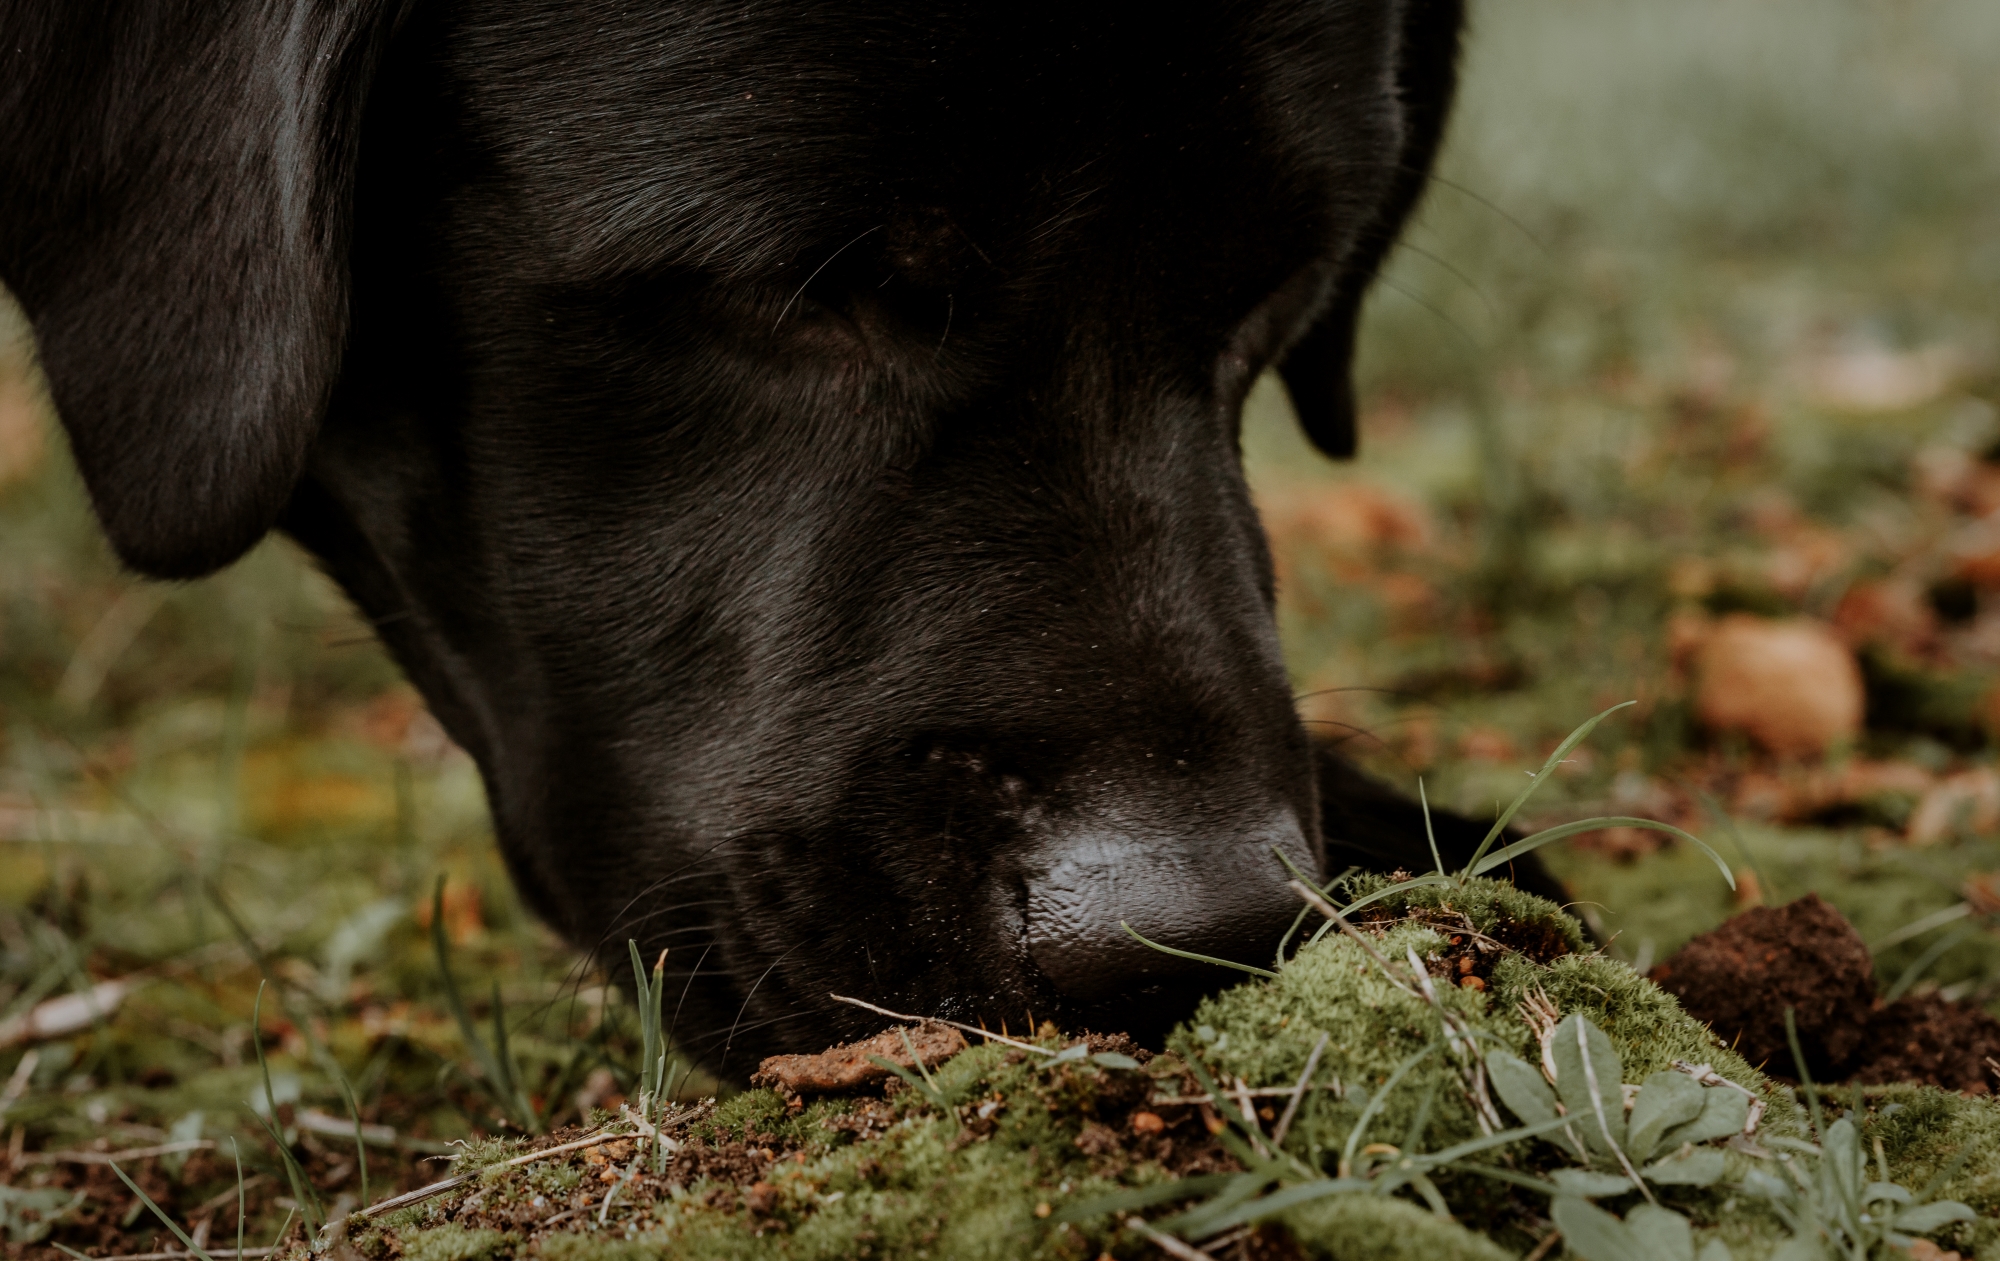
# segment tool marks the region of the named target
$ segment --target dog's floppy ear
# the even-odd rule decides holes
[[[34,323],[43,371],[100,518],[118,554],[136,570],[163,577],[199,576],[236,558],[268,530],[292,491],[338,370],[347,322],[347,243],[356,134],[368,79],[388,33],[387,0],[65,0],[0,6],[0,274]]]
[[[1350,374],[1361,306],[1368,286],[1426,184],[1455,92],[1460,34],[1463,23],[1463,0],[1402,0],[1395,84],[1403,120],[1402,141],[1388,195],[1374,217],[1367,223],[1335,283],[1331,302],[1303,337],[1291,348],[1280,370],[1306,435],[1323,453],[1335,458],[1352,458],[1357,448],[1356,406]]]

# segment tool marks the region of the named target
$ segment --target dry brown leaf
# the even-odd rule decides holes
[[[1771,752],[1788,757],[1818,757],[1837,743],[1853,739],[1860,733],[1864,706],[1863,679],[1852,652],[1827,625],[1808,618],[1777,620],[1733,613],[1719,620],[1697,653],[1698,685],[1696,708],[1702,723],[1716,731],[1741,731]]]
[[[960,1031],[942,1024],[928,1022],[922,1025],[887,1030],[864,1042],[838,1045],[816,1055],[780,1055],[764,1059],[751,1080],[754,1086],[770,1086],[792,1095],[837,1093],[856,1089],[888,1078],[890,1072],[870,1059],[875,1056],[908,1069],[920,1062],[927,1066],[936,1064],[967,1048]],[[914,1048],[916,1060],[908,1053]]]

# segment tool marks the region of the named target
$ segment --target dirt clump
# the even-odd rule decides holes
[[[1812,893],[1783,907],[1751,909],[1693,940],[1651,972],[1651,980],[1678,998],[1683,1008],[1776,1079],[1796,1080],[1796,1066],[1786,1035],[1785,1012],[1790,1007],[1809,1072],[1819,1082],[1877,1084],[1912,1082],[1973,1094],[1989,1094],[2000,1082],[2000,1022],[1975,1005],[1950,1001],[1934,993],[1905,996],[1885,1005],[1876,1002],[1874,961],[1857,933],[1838,911]]]
[[[886,1080],[892,1073],[873,1061],[876,1057],[906,1068],[937,1065],[968,1047],[959,1030],[934,1021],[914,1026],[890,1029],[865,1041],[839,1045],[817,1054],[778,1055],[764,1059],[751,1079],[752,1086],[768,1086],[790,1096],[848,1093]]]
[[[1902,997],[1871,1014],[1862,1054],[1847,1073],[1852,1080],[1867,1083],[1907,1081],[1927,1083],[1968,1094],[1986,1095],[2000,1086],[2000,1035],[2000,1021],[1973,1005],[1949,1001],[1934,992]]]
[[[1792,1078],[1796,1072],[1786,1033],[1784,1013],[1791,1008],[1808,1070],[1818,1079],[1833,1081],[1862,1045],[1875,998],[1874,964],[1866,946],[1844,916],[1813,893],[1780,908],[1752,908],[1693,940],[1650,973],[1655,983],[1676,996],[1689,1014],[1705,1022],[1752,1063],[1774,1076]]]

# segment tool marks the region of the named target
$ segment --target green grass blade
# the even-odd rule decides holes
[[[501,1064],[480,1034],[460,994],[449,960],[449,943],[444,920],[443,899],[446,877],[440,874],[434,887],[431,930],[433,946],[445,992],[446,1001],[470,1053],[480,1070],[481,1087],[503,1112],[520,1122],[521,1097],[511,1086],[512,1074],[509,1067]],[[495,1013],[496,1028],[504,1038],[503,1016],[499,1005],[496,982]],[[523,1129],[534,1130],[531,1113]]]
[[[1416,888],[1448,886],[1455,883],[1455,878],[1447,875],[1426,875],[1395,883],[1373,893],[1357,899],[1342,910],[1342,916],[1351,916],[1354,911],[1371,905],[1405,891]],[[1316,931],[1310,942],[1316,942],[1335,926],[1334,921],[1330,919]]]
[[[1551,1197],[1559,1193],[1560,1189],[1551,1183],[1514,1170],[1461,1160],[1453,1162],[1452,1169],[1457,1172],[1475,1174],[1535,1191]]]
[[[1636,704],[1635,699],[1608,708],[1577,727],[1561,742],[1545,761],[1541,769],[1532,776],[1530,782],[1506,808],[1496,820],[1459,877],[1460,885],[1470,876],[1496,840],[1500,837],[1515,814],[1544,782],[1553,769],[1605,719],[1613,713]]]
[[[513,1114],[517,1124],[528,1133],[540,1132],[540,1121],[515,1069],[505,1023],[505,1014],[500,988],[496,978],[492,985],[492,1019],[494,1031],[495,1060],[501,1075],[501,1088],[507,1101],[508,1110]]]
[[[1807,1067],[1796,1028],[1794,1008],[1787,1006],[1784,1015],[1788,1042],[1801,1085],[1807,1096],[1815,1140],[1824,1144],[1825,1131],[1818,1092]]]
[[[930,1083],[904,1067],[883,1056],[869,1055],[868,1061],[900,1078],[912,1088],[917,1094],[942,1112],[954,1115],[954,1110],[948,1107],[943,1098]]]
[[[1387,1098],[1406,1075],[1426,1058],[1437,1051],[1444,1044],[1440,1038],[1433,1040],[1401,1061],[1384,1084],[1372,1095],[1350,1133],[1344,1146],[1340,1164],[1340,1175],[1346,1177],[1352,1169],[1354,1157],[1370,1124],[1380,1112]]]
[[[294,1201],[305,1216],[309,1234],[316,1234],[323,1212],[316,1190],[292,1153],[278,1124],[275,1097],[261,1038],[261,1002],[267,982],[261,981],[254,1003],[251,1040],[258,1062],[268,1110],[260,1120],[277,1148],[293,1191]]]
[[[1934,942],[1909,965],[1885,994],[1882,1001],[1886,1004],[1898,1000],[1924,976],[1946,953],[1982,931],[1979,925],[1966,925]]]
[[[238,1209],[237,1246],[236,1253],[238,1261],[242,1261],[245,1243],[246,1219],[247,1210],[246,1205],[245,1186],[240,1157],[240,1149],[235,1137],[231,1136],[232,1155],[235,1163],[237,1186]]]
[[[1435,873],[1441,877],[1447,874],[1441,856],[1434,832],[1432,817],[1428,807],[1427,794],[1423,779],[1420,775],[1418,782],[1420,802],[1427,838],[1434,862]]]
[[[1119,926],[1130,936],[1152,949],[1171,955],[1235,970],[1269,979],[1275,979],[1278,974],[1270,970],[1170,947],[1154,942],[1140,934],[1122,919]]]
[[[133,1180],[114,1162],[109,1162],[113,1171],[152,1213],[163,1223],[191,1254],[203,1261],[215,1261],[207,1251],[195,1243],[189,1235]]]
[[[1221,1191],[1241,1175],[1229,1174],[1210,1174],[1163,1181],[1149,1186],[1118,1191],[1068,1205],[1055,1213],[1051,1220],[1058,1223],[1076,1223],[1107,1214],[1132,1211]]]
[[[1478,876],[1556,840],[1581,833],[1613,827],[1629,827],[1662,832],[1686,841],[1700,849],[1716,866],[1732,890],[1736,885],[1734,875],[1724,859],[1712,848],[1693,835],[1670,824],[1632,816],[1604,816],[1574,822],[1545,829],[1495,851],[1470,865],[1469,874]]]
[[[328,1063],[341,1090],[353,1123],[360,1188],[360,1208],[365,1209],[371,1202],[368,1177],[367,1155],[363,1133],[363,1124],[357,1100],[348,1078],[329,1054]]]
[[[1269,1195],[1234,1206],[1222,1212],[1206,1215],[1194,1222],[1205,1236],[1264,1219],[1292,1208],[1335,1194],[1366,1192],[1375,1189],[1369,1180],[1357,1178],[1335,1178],[1313,1180],[1288,1186]]]
[[[1780,899],[1777,886],[1757,861],[1743,840],[1734,820],[1718,800],[1704,789],[1694,788],[1694,793],[1740,854],[1745,864],[1756,878],[1765,898],[1775,905]]]
[[[1512,1129],[1466,1141],[1421,1158],[1424,1168],[1434,1170],[1452,1166],[1465,1157],[1496,1147],[1558,1131],[1576,1118],[1559,1115],[1549,1120]],[[1549,1191],[1554,1192],[1553,1185],[1537,1183],[1536,1186],[1549,1185]]]

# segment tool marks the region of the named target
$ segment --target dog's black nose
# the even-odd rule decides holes
[[[1158,945],[1267,968],[1300,903],[1286,886],[1291,875],[1271,851],[1279,848],[1305,873],[1315,868],[1305,836],[1297,824],[1287,819],[1254,835],[1201,845],[1106,829],[1067,837],[1048,851],[1043,866],[1028,880],[1025,926],[1029,956],[1066,1003],[1085,1015],[1107,1020],[1122,1009],[1222,983],[1234,974],[1150,948],[1123,929],[1121,921]]]

